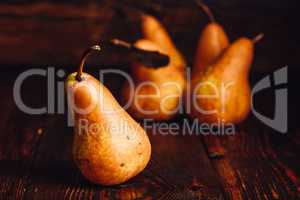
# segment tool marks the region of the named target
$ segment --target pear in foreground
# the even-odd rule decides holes
[[[151,146],[147,135],[144,130],[118,103],[107,88],[91,75],[83,73],[82,69],[77,72],[70,74],[66,81],[66,89],[68,93],[68,99],[69,107],[74,111],[75,125],[74,129],[73,154],[73,159],[83,175],[92,182],[105,185],[113,185],[122,183],[135,176],[143,170],[149,161],[151,153]]]

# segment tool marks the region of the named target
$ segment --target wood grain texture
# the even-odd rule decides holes
[[[29,170],[31,169],[33,162],[41,136],[39,129],[47,122],[42,120],[39,116],[33,116],[25,114],[16,107],[12,95],[13,87],[12,77],[7,79],[9,85],[4,84],[8,89],[7,93],[6,103],[12,103],[9,105],[1,104],[1,109],[7,110],[8,119],[2,129],[0,134],[1,140],[0,146],[1,152],[1,171],[1,187],[2,189],[0,195],[3,199],[11,198],[12,199],[21,199],[25,191],[24,186],[27,182]],[[31,105],[37,105],[40,100],[38,97],[32,98],[36,93],[32,90],[26,90],[26,93],[22,96],[25,102],[30,99]],[[5,119],[6,115],[1,115],[1,119]],[[37,82],[35,82],[30,84],[31,86]]]
[[[148,130],[153,150],[151,161],[145,170],[139,175],[126,183],[112,187],[104,187],[90,183],[82,176],[74,164],[71,157],[71,149],[73,136],[72,129],[66,125],[66,115],[28,115],[21,112],[12,100],[0,102],[1,109],[8,109],[7,104],[13,107],[13,111],[9,116],[9,121],[5,127],[6,132],[1,132],[1,157],[0,175],[1,185],[0,195],[1,199],[107,199],[220,199],[224,199],[221,185],[198,137],[192,136],[185,137],[180,135],[174,136],[168,132],[161,136],[155,128]],[[24,91],[23,99],[25,103],[37,107],[46,103],[46,79],[37,78],[28,80],[23,87]],[[11,83],[7,83],[2,85],[8,92],[12,90]],[[14,73],[8,80],[13,80],[19,73]],[[33,89],[39,84],[39,90]],[[205,169],[205,173],[201,172]]]
[[[217,171],[221,178],[225,190],[229,199],[295,199],[299,198],[299,180],[290,169],[290,168],[284,165],[275,151],[276,147],[271,145],[270,138],[275,138],[278,133],[267,128],[253,119],[249,119],[246,124],[241,125],[234,135],[220,138],[221,144],[227,153],[222,159],[214,159],[213,163]],[[290,172],[294,178],[287,178]],[[294,166],[298,171],[299,167]]]
[[[21,68],[54,66],[69,69],[77,65],[80,55],[86,47],[103,39],[115,37],[131,41],[140,37],[137,13],[131,12],[125,17],[114,11],[115,1],[42,1],[29,1],[0,1],[0,69],[1,73],[0,86],[1,95],[0,106],[0,200],[13,199],[148,199],[204,199],[217,200],[221,199],[244,200],[295,200],[300,199],[300,137],[296,106],[299,101],[299,94],[292,95],[291,112],[288,121],[293,123],[287,135],[281,135],[262,124],[252,117],[238,127],[235,135],[218,137],[217,141],[212,141],[212,146],[202,137],[176,135],[160,135],[148,129],[153,151],[151,161],[145,170],[139,175],[126,183],[112,187],[105,187],[87,182],[74,165],[71,158],[72,128],[66,127],[66,116],[59,114],[35,116],[25,114],[16,107],[12,94],[14,80],[21,71],[13,70]],[[283,15],[287,14],[285,1],[244,1],[232,0],[214,2],[206,1],[215,13],[217,19],[225,28],[231,40],[243,35],[252,36],[260,32],[265,32],[265,39],[256,46],[256,53],[252,71],[252,79],[257,80],[274,69],[296,60],[296,50],[288,51],[290,46],[287,19]],[[207,22],[207,18],[191,1],[159,0],[141,1],[148,6],[156,9],[160,18],[191,65],[197,39],[202,28]],[[44,105],[46,101],[46,81],[42,79],[28,80],[24,86],[23,98],[26,103],[36,106]],[[90,60],[89,64],[123,66],[126,70],[126,56],[112,52]],[[114,77],[106,83],[116,97],[122,81]],[[273,109],[269,98],[265,94],[259,102],[262,108]],[[209,155],[216,151],[224,151],[224,156],[216,157]],[[292,68],[292,77],[296,80],[298,69]],[[181,116],[177,119],[179,123],[185,116]],[[133,1],[126,0],[125,3],[132,4]],[[259,74],[254,72],[264,72]]]
[[[115,37],[131,41],[137,40],[140,36],[138,18],[138,13],[131,10],[125,11],[125,15],[120,15],[114,10],[119,1],[109,1],[105,0],[97,2],[92,1],[76,3],[64,1],[59,3],[49,1],[25,3],[0,3],[0,63],[2,68],[15,67],[30,67],[34,66],[45,67],[51,65],[67,67],[76,65],[82,51],[87,47],[102,40]],[[256,59],[253,66],[253,70],[264,72],[273,69],[283,66],[297,58],[294,54],[289,54],[281,49],[290,49],[289,34],[285,16],[287,11],[281,2],[268,4],[264,1],[245,1],[241,2],[233,0],[227,3],[221,2],[207,2],[214,12],[218,21],[223,25],[231,41],[241,36],[252,37],[261,32],[265,33],[265,38],[257,47]],[[196,44],[201,30],[207,22],[207,18],[192,1],[183,2],[169,1],[135,1],[123,0],[124,4],[130,4],[148,5],[143,7],[158,7],[159,17],[188,61],[189,65],[192,65]],[[125,55],[115,55],[110,51],[109,56],[105,56],[100,59],[102,64],[112,64],[119,65],[127,59]]]
[[[0,168],[0,199],[152,199],[231,199],[235,200],[244,199],[298,199],[300,190],[299,143],[299,134],[297,126],[289,135],[280,135],[266,127],[251,117],[237,129],[236,134],[232,136],[223,136],[219,138],[219,145],[226,150],[222,158],[209,158],[199,136],[183,135],[182,128],[177,136],[170,133],[159,134],[156,129],[147,129],[153,148],[151,161],[146,169],[139,175],[126,183],[112,187],[104,187],[90,183],[83,178],[71,159],[72,129],[66,126],[66,116],[57,114],[51,115],[34,116],[25,114],[16,108],[12,98],[12,81],[20,72],[7,73],[7,77],[0,81],[1,89],[9,94],[7,100],[0,100],[0,107],[2,111],[1,122],[0,146],[1,151]],[[23,97],[25,102],[35,106],[39,106],[45,103],[45,91],[46,81],[42,79],[28,80],[24,86],[25,91]],[[175,121],[180,124],[185,116],[181,116]],[[115,81],[110,81],[108,87],[114,88]]]

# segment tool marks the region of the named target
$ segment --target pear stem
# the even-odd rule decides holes
[[[215,18],[208,6],[204,4],[201,0],[195,0],[196,4],[200,7],[209,18],[210,21],[212,22],[216,22]]]
[[[252,40],[254,44],[260,41],[264,36],[264,34],[263,33],[259,33],[259,34],[255,36]]]
[[[76,78],[79,81],[83,80],[82,79],[83,67],[87,58],[90,54],[91,52],[96,51],[101,51],[101,47],[99,45],[96,45],[92,46],[84,52],[80,60],[80,64],[77,71]]]
[[[169,63],[169,58],[168,56],[157,51],[153,51],[141,49],[136,47],[130,43],[127,42],[119,39],[111,39],[113,40],[105,41],[103,42],[102,47],[110,47],[117,48],[125,50],[131,54],[135,55],[135,59],[136,59],[146,65],[144,66],[158,68],[166,65]],[[80,60],[80,64],[78,68],[76,76],[76,80],[81,81],[82,79],[83,67],[88,56],[94,51],[101,51],[101,47],[98,45],[94,45],[87,49],[83,54]]]
[[[117,39],[113,39],[109,41],[111,44],[117,47],[122,47],[128,49],[128,51],[132,50],[133,46],[132,44],[127,42],[123,40]]]

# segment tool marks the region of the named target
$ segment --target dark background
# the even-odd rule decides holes
[[[191,64],[197,39],[201,30],[208,21],[207,17],[193,1],[158,0],[124,1],[104,1],[1,1],[0,8],[0,31],[1,35],[0,46],[1,51],[0,62],[3,67],[20,66],[25,67],[55,65],[62,67],[71,67],[77,64],[81,52],[87,47],[103,39],[117,37],[131,41],[135,40],[139,37],[138,14],[133,10],[127,10],[126,15],[122,15],[114,9],[123,5],[135,6],[151,12],[157,14],[167,28],[179,48]],[[253,37],[260,32],[265,33],[265,38],[256,48],[256,58],[251,72],[267,72],[286,65],[291,61],[295,61],[298,51],[292,48],[296,48],[295,32],[289,31],[291,22],[288,18],[296,20],[297,16],[293,17],[293,13],[288,11],[288,7],[292,7],[292,3],[281,0],[265,0],[261,1],[239,0],[222,1],[210,0],[205,2],[212,10],[218,22],[222,24],[232,41],[241,36]],[[109,64],[120,61],[108,58],[100,62]]]
[[[34,67],[43,68],[51,66],[71,72],[77,67],[82,52],[88,47],[104,39],[118,38],[132,42],[140,38],[139,22],[138,13],[134,8],[155,14],[166,27],[178,47],[187,59],[189,65],[192,65],[194,53],[201,30],[208,22],[208,18],[193,1],[157,0],[147,0],[135,1],[131,0],[113,1],[104,0],[100,1],[19,1],[1,1],[0,6],[0,70],[4,72],[9,71],[15,71]],[[223,25],[231,41],[243,36],[253,37],[259,33],[264,33],[265,37],[255,47],[255,56],[250,75],[252,83],[282,67],[289,66],[289,82],[288,87],[295,87],[289,90],[289,100],[290,106],[289,119],[290,127],[294,126],[295,117],[297,113],[296,105],[298,101],[297,84],[299,69],[297,65],[300,50],[299,45],[299,28],[296,21],[300,18],[293,1],[275,0],[231,0],[227,1],[207,0],[205,2],[211,9],[219,23]],[[112,52],[104,52],[99,56],[91,57],[88,62],[91,67],[87,68],[90,73],[96,72],[98,69],[112,67],[128,70],[128,56],[111,51]],[[115,76],[111,81],[115,82],[116,88],[111,88],[117,96],[119,87],[123,80]],[[266,111],[273,110],[273,102],[260,107]],[[267,94],[272,92],[266,91]]]

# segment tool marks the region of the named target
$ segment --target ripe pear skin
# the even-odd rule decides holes
[[[142,64],[137,62],[133,62],[131,68],[131,74],[134,81],[134,88],[131,88],[128,82],[126,82],[122,90],[123,103],[127,104],[131,100],[127,111],[135,118],[140,120],[145,119],[152,119],[157,121],[164,120],[168,120],[172,118],[177,114],[181,104],[181,100],[186,84],[185,76],[183,71],[177,67],[171,62],[166,66],[161,67],[157,69],[147,67]],[[154,50],[162,53],[166,53],[165,51],[152,41],[144,39],[140,39],[135,44],[136,47],[146,50]],[[141,98],[143,94],[147,96],[145,98]]]
[[[191,108],[191,117],[207,123],[218,123],[220,122],[236,124],[244,120],[250,111],[250,88],[248,78],[249,71],[253,57],[254,46],[253,41],[247,38],[240,38],[230,45],[216,62],[210,66],[197,76],[193,77],[191,85],[192,91],[192,99],[196,95],[210,95],[210,98],[205,97],[197,98]],[[202,111],[217,111],[209,114]]]
[[[147,135],[144,130],[118,103],[107,88],[91,75],[83,72],[81,81],[76,81],[76,73],[72,73],[68,77],[65,84],[68,95],[69,104],[74,112],[75,123],[74,130],[73,150],[72,151],[74,161],[84,176],[92,182],[104,185],[113,185],[122,183],[135,176],[143,170],[149,161],[151,153],[151,146]]]
[[[196,75],[198,71],[204,70],[208,66],[212,64],[219,58],[222,53],[229,45],[229,40],[223,28],[218,23],[212,22],[207,25],[206,25],[201,34],[199,39],[197,48],[194,61],[193,72]]]
[[[186,62],[183,56],[176,47],[167,31],[163,25],[159,22],[159,20],[154,17],[153,16],[144,14],[141,18],[141,28],[143,37],[152,41],[162,48],[165,52],[168,52],[168,54],[171,58],[171,65],[174,65],[183,68],[186,66]]]

